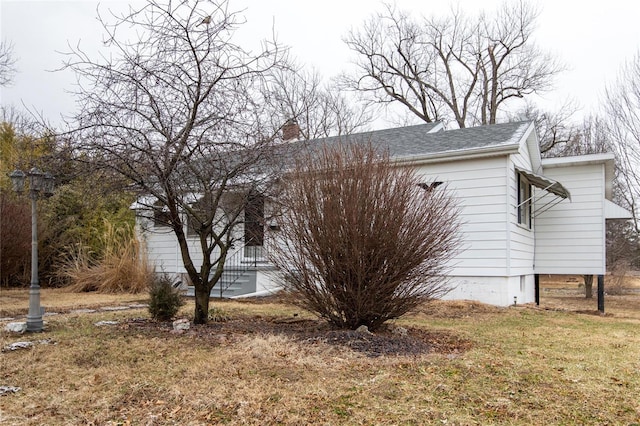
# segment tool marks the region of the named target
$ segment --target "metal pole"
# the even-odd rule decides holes
[[[597,283],[598,305],[598,310],[601,314],[605,312],[605,307],[604,280],[604,276],[602,275],[598,275]]]
[[[43,330],[43,313],[40,306],[40,289],[38,275],[38,246],[37,223],[37,199],[38,195],[36,191],[31,190],[32,212],[32,248],[31,271],[31,283],[29,293],[29,311],[27,317],[27,331],[35,332],[39,332]]]
[[[535,302],[538,307],[540,304],[540,278],[539,274],[535,274],[534,276],[535,290]]]

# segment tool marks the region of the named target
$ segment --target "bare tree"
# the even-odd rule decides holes
[[[633,215],[632,226],[627,222],[616,221],[608,225],[607,234],[608,239],[607,256],[608,266],[614,271],[623,271],[630,266],[636,268],[640,267],[640,53],[636,53],[634,57],[622,67],[616,82],[608,87],[606,91],[604,118],[605,131],[616,156],[616,180],[614,188],[618,203],[628,208]]]
[[[459,243],[457,208],[444,189],[425,190],[414,170],[395,166],[389,156],[378,152],[366,143],[348,145],[338,143],[334,145],[324,145],[299,156],[293,170],[285,179],[282,199],[284,210],[279,233],[269,250],[272,261],[283,271],[286,290],[294,294],[293,301],[341,328],[355,328],[361,325],[376,329],[387,320],[400,317],[423,302],[442,295],[448,291],[445,275],[448,260],[454,255]]]
[[[257,118],[261,113],[259,94],[260,80],[282,60],[282,52],[275,43],[264,43],[258,53],[250,53],[233,42],[234,33],[244,21],[239,13],[230,10],[228,1],[165,2],[150,0],[142,7],[111,18],[113,23],[99,17],[107,36],[105,43],[111,52],[95,60],[78,48],[72,48],[66,65],[77,73],[79,84],[77,95],[80,111],[76,119],[76,134],[81,156],[99,167],[111,169],[128,180],[130,189],[140,194],[139,203],[155,212],[155,219],[173,232],[179,244],[183,265],[195,289],[195,323],[207,323],[210,292],[221,276],[227,255],[240,237],[235,230],[244,220],[242,212],[254,193],[267,191],[272,178],[272,135],[266,134]],[[194,232],[197,244],[189,244],[186,232]],[[195,263],[201,253],[203,261]]]
[[[265,101],[265,111],[269,113],[269,118],[273,128],[277,129],[289,120],[295,120],[299,128],[298,138],[306,140],[338,135],[348,134],[363,130],[373,120],[365,105],[359,105],[348,99],[334,84],[323,84],[320,76],[316,71],[309,72],[297,67],[278,69],[271,75],[263,89],[263,94]]]
[[[344,41],[358,55],[356,74],[343,77],[343,86],[368,94],[371,101],[384,104],[399,103],[423,121],[430,122],[437,120],[454,121],[459,128],[471,125],[496,123],[500,112],[511,99],[520,98],[549,88],[552,77],[562,69],[549,55],[540,51],[531,40],[538,12],[526,2],[506,3],[492,15],[482,14],[474,20],[454,10],[451,17],[443,19],[431,18],[420,21],[387,5],[385,14],[379,14],[368,21],[361,30],[350,32]]]
[[[580,126],[574,124],[571,119],[577,109],[573,103],[569,102],[564,104],[554,111],[543,111],[527,101],[524,108],[514,114],[507,114],[508,120],[513,121],[529,120],[534,122],[538,135],[541,154],[545,157],[571,155],[566,152],[575,149],[589,149],[582,145],[583,138],[580,137]],[[586,128],[586,122],[583,128]]]
[[[636,235],[640,232],[640,52],[622,68],[615,84],[611,85],[606,91],[605,110],[607,125],[607,129],[615,151],[619,167],[619,177],[618,181],[621,188],[620,194],[633,214],[634,227]]]
[[[0,87],[9,85],[11,83],[13,76],[15,72],[15,59],[13,56],[13,45],[6,41],[0,41]]]

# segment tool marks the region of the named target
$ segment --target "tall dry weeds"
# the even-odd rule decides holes
[[[95,291],[105,293],[140,293],[148,290],[153,271],[147,260],[147,254],[143,245],[136,237],[131,226],[116,228],[111,223],[106,223],[105,231],[101,238],[105,248],[105,252],[101,258],[95,259],[86,247],[78,246],[71,250],[68,257],[61,267],[59,273],[70,282],[68,289],[74,292],[84,292]]]
[[[620,295],[624,294],[625,290],[625,278],[628,273],[630,269],[630,262],[625,259],[616,262],[611,269],[611,275],[609,276],[605,286],[606,293],[610,295]]]

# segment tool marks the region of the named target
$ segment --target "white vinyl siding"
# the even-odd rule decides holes
[[[143,236],[146,246],[147,254],[150,264],[155,268],[155,272],[160,273],[166,273],[172,275],[178,275],[187,273],[183,263],[179,245],[176,237],[172,229],[167,226],[156,226],[151,216],[152,212],[140,210],[138,213],[137,221],[140,230],[139,235]],[[200,269],[203,259],[199,238],[197,235],[187,235],[187,242],[191,259],[197,270]],[[238,239],[244,230],[241,224],[236,227],[236,235]],[[241,241],[228,253],[231,255],[243,245]],[[219,251],[216,247],[211,259],[215,259]]]
[[[160,228],[167,232],[158,232],[153,230],[148,230],[144,233],[144,237],[146,244],[147,254],[150,264],[154,266],[157,273],[166,273],[173,274],[183,270],[182,263],[176,238],[170,228]]]
[[[508,215],[507,222],[509,225],[510,233],[508,265],[509,266],[507,275],[512,276],[529,275],[533,275],[534,257],[534,234],[532,230],[533,224],[519,223],[518,216],[519,192],[517,167],[524,170],[530,170],[531,168],[529,152],[525,143],[521,148],[518,154],[511,155],[508,174],[508,178],[510,186],[508,204]]]
[[[571,193],[571,201],[565,200],[537,217],[535,221],[536,246],[535,255],[535,273],[552,274],[605,274],[605,230],[604,209],[605,189],[604,164],[572,164],[544,168],[544,175],[561,182]]]
[[[446,183],[437,190],[445,189],[455,197],[459,208],[459,217],[462,223],[463,250],[450,262],[453,267],[452,275],[461,276],[505,276],[507,269],[507,253],[508,225],[505,220],[508,214],[506,205],[508,185],[507,170],[507,157],[489,158],[424,165],[418,168],[418,173],[424,176],[424,182],[441,181]]]

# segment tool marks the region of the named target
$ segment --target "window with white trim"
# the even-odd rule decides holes
[[[531,228],[532,219],[531,221],[532,212],[531,203],[532,194],[531,185],[527,179],[520,173],[517,173],[517,184],[518,188],[517,207],[517,215],[518,223],[529,228]]]

